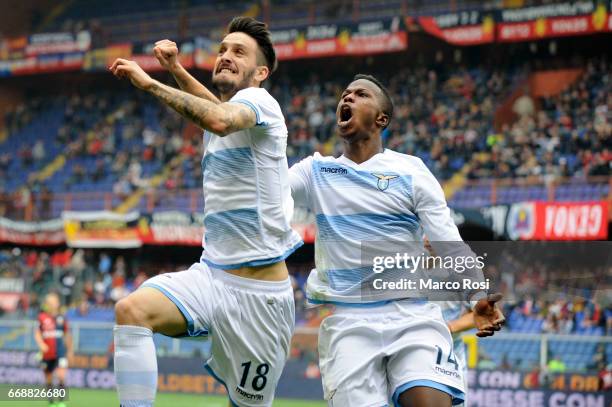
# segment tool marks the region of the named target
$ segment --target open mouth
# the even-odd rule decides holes
[[[343,105],[340,110],[340,118],[338,124],[340,127],[347,125],[348,123],[352,118],[352,109],[347,105]]]

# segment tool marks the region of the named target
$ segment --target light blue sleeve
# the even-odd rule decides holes
[[[285,122],[279,105],[275,99],[264,89],[251,87],[239,91],[231,98],[229,102],[234,103],[240,103],[249,107],[256,113],[256,126],[268,126],[276,124],[274,123]]]

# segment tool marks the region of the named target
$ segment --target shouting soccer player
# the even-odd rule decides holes
[[[251,18],[237,16],[228,26],[228,33],[221,42],[211,81],[219,92],[219,99],[210,93],[195,95],[164,85],[153,79],[133,61],[117,59],[109,69],[117,76],[129,78],[133,85],[150,93],[205,130],[208,143],[202,163],[203,175],[205,228],[204,249],[200,262],[185,271],[160,275],[145,281],[144,286],[116,304],[115,351],[115,371],[120,403],[124,406],[152,406],[156,394],[157,370],[153,331],[169,336],[211,336],[213,353],[206,365],[209,372],[226,386],[231,404],[239,406],[272,406],[275,389],[288,355],[294,324],[294,299],[284,259],[303,243],[290,226],[293,204],[290,191],[286,153],[287,131],[283,115],[277,102],[261,85],[276,68],[277,63],[269,32],[264,24]],[[158,56],[169,66],[172,58]]]
[[[380,247],[392,242],[415,242],[422,247],[423,232],[434,242],[453,242],[465,246],[451,217],[440,185],[420,159],[382,148],[381,133],[389,124],[393,114],[393,104],[384,86],[372,76],[358,75],[342,94],[336,111],[338,131],[344,145],[344,154],[338,158],[313,155],[290,168],[292,194],[296,204],[310,208],[316,215],[317,230],[315,255],[317,269],[310,274],[307,283],[307,297],[313,303],[337,304],[336,311],[322,322],[319,335],[320,366],[325,397],[332,407],[386,406],[391,398],[397,406],[446,406],[461,403],[464,398],[464,388],[461,369],[453,356],[453,341],[438,304],[420,299],[401,298],[401,292],[396,299],[380,301],[364,300],[362,284],[373,268],[362,267],[362,249],[367,242],[378,241]],[[479,336],[489,336],[499,329],[504,317],[494,303],[500,298],[478,292],[470,296]]]
[[[68,366],[68,359],[71,358],[73,350],[72,345],[72,339],[65,316],[60,311],[60,297],[55,293],[49,293],[45,298],[42,311],[38,317],[39,326],[35,333],[35,340],[42,354],[42,368],[44,372],[47,389],[50,393],[53,393],[53,377],[56,373],[58,381],[58,390],[63,390],[65,385],[66,370]],[[60,407],[65,407],[63,393],[58,399],[57,404],[54,400],[54,397],[49,396],[49,402],[51,406]]]

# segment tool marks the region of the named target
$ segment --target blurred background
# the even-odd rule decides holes
[[[340,93],[356,73],[372,73],[389,86],[395,105],[395,118],[383,135],[385,147],[422,158],[441,183],[457,224],[465,240],[533,242],[543,252],[559,249],[554,240],[581,247],[594,240],[610,242],[612,183],[612,1],[331,0],[327,1],[95,0],[8,0],[0,17],[0,383],[43,383],[35,359],[36,347],[32,334],[44,294],[59,291],[75,339],[76,353],[67,384],[75,388],[113,389],[112,360],[113,305],[154,274],[184,269],[199,258],[203,231],[201,177],[202,131],[149,96],[114,78],[105,68],[117,57],[133,59],[157,78],[176,87],[171,77],[161,69],[152,54],[153,42],[167,38],[179,43],[181,63],[201,81],[210,85],[211,69],[226,24],[236,15],[250,15],[270,24],[280,66],[266,86],[282,106],[289,132],[287,153],[290,165],[309,154],[340,155],[342,147],[335,133],[335,109]],[[565,271],[579,282],[543,296],[551,279],[550,269],[524,261],[505,282],[507,327],[494,337],[481,340],[465,334],[469,352],[471,406],[503,405],[609,406],[612,381],[612,262],[609,255],[597,268],[579,267]],[[288,259],[297,305],[297,333],[278,395],[285,399],[322,400],[316,348],[317,327],[329,310],[305,307],[303,285],[313,263],[314,218],[297,210],[293,222],[307,244]],[[199,394],[194,402],[207,405],[205,394],[224,394],[201,367],[207,344],[156,336],[160,361],[160,392]]]

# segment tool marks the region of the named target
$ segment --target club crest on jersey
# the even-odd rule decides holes
[[[394,179],[398,177],[398,175],[389,175],[374,173],[371,174],[378,179],[378,181],[377,186],[379,190],[383,191],[387,189],[389,185],[390,180]]]

